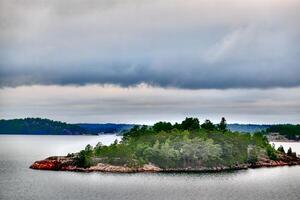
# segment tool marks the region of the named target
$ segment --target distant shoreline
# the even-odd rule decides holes
[[[0,135],[15,135],[24,136],[28,135],[33,136],[95,136],[112,135],[118,135],[118,133],[108,133],[92,134],[27,134],[11,133],[0,133]],[[278,142],[295,143],[300,143],[300,141],[292,140],[273,140],[269,141],[269,143]]]

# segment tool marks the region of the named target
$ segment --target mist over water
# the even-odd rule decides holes
[[[32,170],[27,167],[33,162],[54,155],[64,155],[70,152],[75,152],[85,147],[88,143],[94,146],[99,141],[105,144],[109,144],[116,139],[116,135],[92,136],[36,136],[0,135],[0,199],[7,200],[13,199],[36,200],[67,200],[65,199],[80,200],[84,199],[91,200],[96,200],[126,199],[130,200],[139,199],[150,200],[170,199],[174,200],[191,199],[216,199],[220,200],[231,199],[257,199],[255,200],[278,199],[296,200],[300,199],[300,166],[288,167],[267,168],[244,170],[232,172],[214,173],[195,173],[189,174],[185,173],[171,174],[123,174],[101,173],[83,173],[67,172],[45,171]],[[294,149],[299,155],[300,143],[292,143]],[[287,148],[291,143],[281,143]]]

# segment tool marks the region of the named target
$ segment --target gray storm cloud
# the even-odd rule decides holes
[[[300,1],[294,0],[281,1],[277,0],[246,1],[222,0],[218,1],[198,0],[185,1],[181,0],[121,0],[85,1],[75,0],[63,1],[55,0],[51,1],[35,0],[20,1],[0,0],[0,86],[5,87],[36,84],[50,85],[54,84],[59,85],[114,84],[126,87],[142,83],[162,87],[189,88],[193,89],[208,88],[255,88],[288,87],[300,86],[300,47],[299,43],[300,33],[299,18]]]

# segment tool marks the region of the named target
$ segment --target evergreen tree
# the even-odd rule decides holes
[[[210,120],[206,119],[205,121],[201,126],[201,128],[208,130],[214,130],[215,128],[215,126]]]
[[[248,157],[247,161],[252,164],[255,164],[258,160],[258,158],[257,153],[255,148],[250,148],[248,152]]]
[[[153,130],[157,132],[164,131],[168,131],[172,130],[173,127],[171,123],[169,122],[157,122],[159,123],[155,123],[153,126]]]
[[[221,120],[221,121],[218,127],[219,127],[219,131],[220,129],[223,133],[224,132],[227,130],[227,125],[226,120],[223,116]]]
[[[285,151],[282,145],[280,145],[277,150],[280,152],[285,154]]]
[[[292,156],[293,153],[291,148],[290,146],[287,152],[287,155]]]
[[[198,118],[186,118],[183,122],[182,120],[181,127],[184,130],[196,130],[200,128],[200,126]]]

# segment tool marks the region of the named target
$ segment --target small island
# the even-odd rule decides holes
[[[171,124],[170,122],[159,122],[151,126],[135,126],[124,134],[121,141],[116,140],[113,144],[106,146],[99,142],[95,147],[87,145],[85,149],[77,153],[71,153],[66,156],[54,156],[43,160],[35,162],[29,167],[33,169],[67,171],[94,172],[96,171],[103,172],[133,173],[136,172],[215,172],[229,170],[233,170],[264,167],[270,167],[292,165],[300,165],[300,159],[290,148],[286,153],[282,146],[277,149],[269,143],[263,132],[257,132],[253,134],[228,131],[225,117],[217,125],[208,120],[201,124],[197,118],[187,118],[180,123]]]

